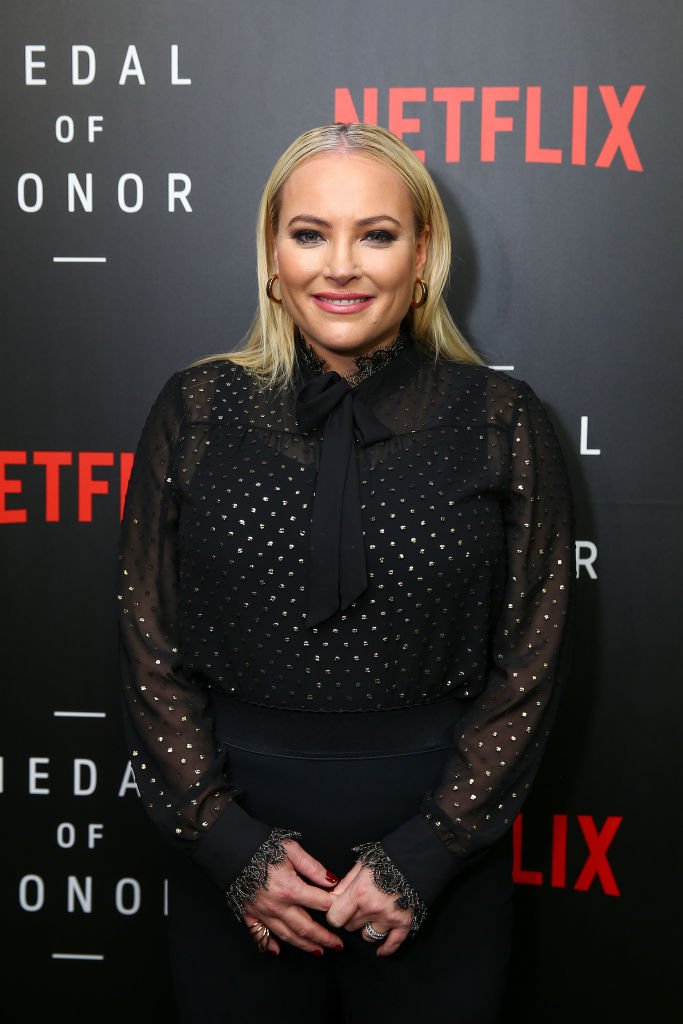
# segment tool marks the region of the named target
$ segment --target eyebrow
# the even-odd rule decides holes
[[[360,219],[355,222],[357,226],[365,226],[382,221],[389,221],[401,228],[401,223],[395,218],[389,215],[382,214]],[[288,228],[296,221],[300,221],[328,228],[333,225],[321,218],[310,215],[297,215],[288,222]]]

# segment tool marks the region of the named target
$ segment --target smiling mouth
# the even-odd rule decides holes
[[[312,296],[316,304],[330,311],[352,311],[364,307],[372,300],[372,296],[359,294],[341,295],[335,295],[319,293]]]

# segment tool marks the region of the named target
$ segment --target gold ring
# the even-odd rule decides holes
[[[254,937],[260,952],[265,952],[267,948],[270,935],[270,930],[263,922],[256,920],[248,926]]]

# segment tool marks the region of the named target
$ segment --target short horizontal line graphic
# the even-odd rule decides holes
[[[106,263],[108,258],[104,257],[73,256],[53,256],[53,262],[58,263]]]
[[[52,715],[57,718],[106,718],[106,712],[76,711],[65,711],[55,710]]]
[[[57,960],[76,960],[99,961],[104,961],[104,954],[72,953],[52,953],[50,958]]]

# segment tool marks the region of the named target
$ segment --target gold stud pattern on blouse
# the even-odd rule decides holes
[[[470,709],[458,723],[446,773],[422,810],[455,853],[480,833],[494,834],[511,821],[531,782],[552,717],[572,572],[571,502],[564,463],[550,421],[529,385],[487,368],[432,359],[411,343],[382,383],[383,367],[377,370],[371,409],[395,436],[357,452],[369,586],[349,608],[310,630],[305,627],[310,514],[315,491],[321,432],[297,433],[293,392],[260,392],[243,369],[219,360],[179,372],[164,386],[144,426],[129,486],[121,538],[120,614],[128,728],[136,779],[151,816],[172,835],[191,840],[207,830],[234,794],[214,744],[208,705],[208,688],[216,687],[242,702],[312,712],[376,712],[462,698]]]

